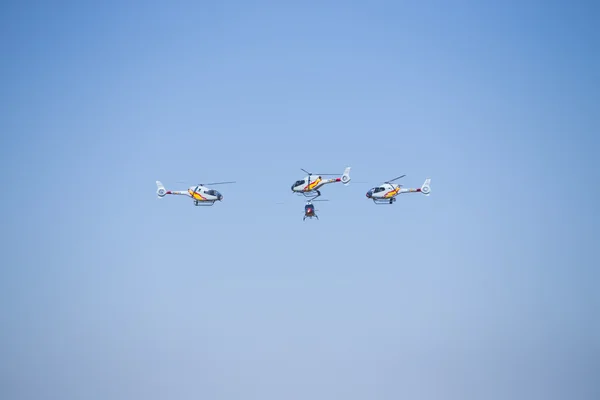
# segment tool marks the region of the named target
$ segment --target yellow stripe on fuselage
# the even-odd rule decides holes
[[[311,191],[309,190],[313,190],[322,180],[320,176],[318,179],[313,182],[312,182],[308,185],[306,190]]]
[[[398,186],[397,188],[389,192],[384,195],[384,198],[389,198],[394,196],[398,193],[400,188]]]
[[[197,192],[195,192],[190,189],[188,191],[191,196],[196,200],[207,200],[206,198],[201,195]]]

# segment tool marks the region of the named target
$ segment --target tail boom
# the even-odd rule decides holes
[[[400,189],[399,194],[402,193],[410,193],[419,192],[426,196],[429,196],[431,191],[430,185],[431,181],[432,180],[428,177],[420,188],[404,188]]]
[[[167,190],[164,186],[160,181],[156,181],[157,189],[157,195],[160,199],[167,195],[182,195],[191,196],[189,192],[187,191],[173,191]]]

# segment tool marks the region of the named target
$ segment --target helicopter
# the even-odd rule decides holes
[[[318,221],[319,217],[315,212],[314,204],[313,206],[312,201],[329,201],[327,200],[324,199],[320,200],[308,200],[305,206],[303,221],[308,217],[312,219],[314,216]]]
[[[166,190],[164,186],[160,181],[156,181],[157,188],[157,195],[160,199],[166,195],[184,195],[192,198],[195,206],[212,206],[217,201],[223,201],[223,195],[216,190],[208,188],[207,186],[222,184],[228,184],[235,183],[235,181],[225,182],[219,182],[204,184],[199,184],[188,188],[187,191],[174,191]]]
[[[348,185],[350,181],[350,171],[351,167],[346,167],[341,177],[337,174],[314,174],[303,169],[300,169],[308,174],[302,179],[295,182],[291,187],[292,192],[303,195],[312,199],[318,198],[321,194],[318,189],[327,184],[338,182],[342,182],[344,185]],[[338,176],[335,178],[327,179],[323,179],[323,176]]]
[[[396,200],[396,196],[403,193],[408,193],[419,192],[429,197],[430,192],[430,185],[431,179],[428,177],[420,188],[401,188],[402,185],[393,183],[391,183],[407,175],[403,175],[385,182],[380,186],[371,188],[366,194],[366,198],[372,199],[375,204],[393,204]]]

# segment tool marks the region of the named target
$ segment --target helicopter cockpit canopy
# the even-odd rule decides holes
[[[223,198],[222,194],[218,191],[213,189],[209,189],[211,190],[206,191],[206,194],[213,196],[215,196],[218,200],[222,200]]]
[[[371,188],[367,193],[367,197],[370,197],[374,194],[384,191],[386,189],[383,187],[373,187],[375,188]]]
[[[306,181],[304,180],[299,180],[297,181],[293,184],[291,188],[292,188],[292,190],[296,187],[302,185],[306,183]]]

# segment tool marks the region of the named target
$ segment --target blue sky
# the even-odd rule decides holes
[[[598,242],[599,54],[597,29],[598,5],[585,1],[427,2],[283,2],[247,1],[142,3],[121,1],[96,3],[5,2],[1,7],[0,165],[3,172],[2,265],[0,275],[0,396],[4,399],[133,399],[195,398],[212,399],[396,399],[402,397],[426,399],[590,399],[599,397],[600,339],[597,246]],[[303,201],[290,193],[291,184],[304,175],[300,168],[323,173],[338,173],[352,165],[352,185],[331,185],[322,191],[331,202],[318,204],[320,220],[302,222]],[[196,208],[185,198],[156,199],[156,179],[171,189],[185,189],[175,182],[238,181],[220,188],[225,201],[211,208]],[[364,197],[368,188],[403,173],[403,184],[415,187],[432,177],[432,196],[402,195],[393,207],[377,206]]]

